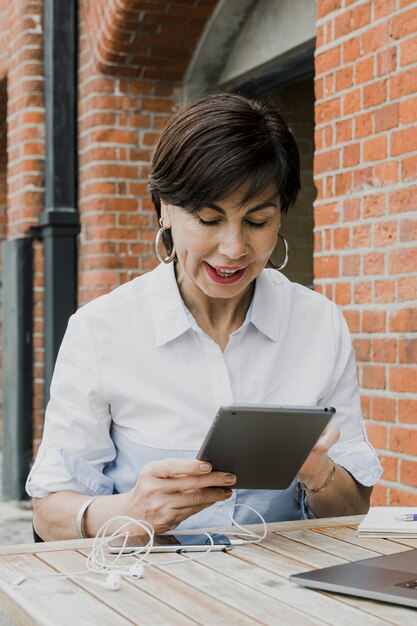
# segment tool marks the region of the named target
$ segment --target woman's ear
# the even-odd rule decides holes
[[[161,217],[163,221],[163,224],[165,228],[171,228],[171,205],[167,202],[165,200],[161,199]]]

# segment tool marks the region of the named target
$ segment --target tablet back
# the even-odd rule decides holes
[[[288,407],[268,405],[251,405],[232,405],[220,408],[196,458],[212,463],[213,470],[235,473],[238,479],[233,488],[246,489],[284,489],[288,488],[336,410],[330,407]]]

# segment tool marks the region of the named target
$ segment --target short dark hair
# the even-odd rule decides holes
[[[179,109],[173,116],[161,134],[154,151],[149,178],[149,188],[158,219],[161,215],[161,199],[190,211],[194,211],[228,196],[249,181],[249,188],[242,203],[248,202],[271,184],[276,184],[282,213],[286,213],[295,202],[300,188],[300,156],[295,140],[284,118],[275,106],[232,93],[218,93],[196,99]],[[172,245],[167,237],[164,241],[168,249]]]

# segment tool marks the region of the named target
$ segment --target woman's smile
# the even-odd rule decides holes
[[[233,267],[213,266],[206,261],[203,262],[203,263],[207,273],[211,280],[218,284],[222,284],[226,285],[233,284],[239,281],[243,276],[246,270],[246,267]]]

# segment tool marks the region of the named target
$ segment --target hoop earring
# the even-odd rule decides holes
[[[283,269],[284,269],[288,262],[289,254],[289,247],[287,242],[284,236],[279,231],[278,236],[282,241],[284,245],[285,249],[285,257],[282,263],[278,266],[273,263],[270,258],[266,266],[279,271]]]
[[[161,227],[160,228],[157,233],[155,241],[155,249],[156,255],[158,259],[161,263],[167,264],[171,263],[174,259],[176,255],[175,245],[172,245],[172,250],[170,254],[165,257],[161,255],[159,250],[161,239],[163,239],[163,235],[165,231],[169,231],[171,228],[164,227],[162,218],[160,218],[159,223]]]

